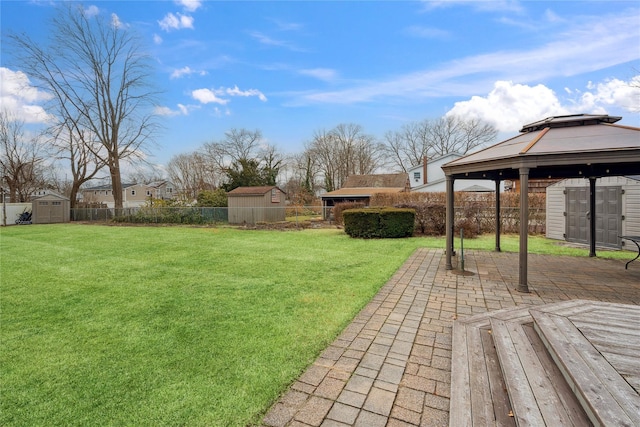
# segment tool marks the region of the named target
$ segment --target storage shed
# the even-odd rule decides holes
[[[258,186],[254,187],[239,187],[233,190],[228,193],[229,224],[249,224],[254,225],[258,222],[276,222],[285,220],[285,197],[286,193],[276,186]]]
[[[70,200],[63,196],[55,194],[49,194],[33,199],[32,204],[32,222],[36,224],[61,223],[70,221]]]
[[[603,247],[622,248],[625,243],[619,236],[624,235],[640,235],[640,175],[636,176],[613,176],[598,178],[596,182],[596,244]],[[553,239],[564,240],[577,243],[589,244],[589,199],[590,191],[588,179],[575,178],[563,180],[548,187],[546,204],[547,226],[546,237]]]

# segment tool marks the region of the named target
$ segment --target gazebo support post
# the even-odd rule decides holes
[[[495,244],[495,252],[501,252],[500,238],[501,238],[501,214],[500,196],[501,198],[500,189],[500,180],[496,178],[495,183],[495,227],[496,231]]]
[[[446,224],[445,222],[446,229],[446,270],[453,270],[452,261],[452,256],[454,253],[454,247],[453,243],[454,239],[454,178],[450,175],[446,175]]]
[[[520,179],[520,220],[519,253],[519,282],[517,287],[517,291],[527,293],[529,293],[527,271],[528,273],[528,224],[529,211],[528,200],[528,195],[529,187],[528,183],[529,177],[529,168],[522,167],[519,169]]]
[[[590,244],[590,248],[589,257],[596,257],[596,177],[589,177],[590,197],[590,224],[589,222],[590,229],[589,238]]]

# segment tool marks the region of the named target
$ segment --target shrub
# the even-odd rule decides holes
[[[400,203],[393,206],[397,208],[407,208],[415,210],[415,229],[424,235],[432,235],[439,236],[445,234],[446,224],[446,210],[445,205],[413,202],[407,203]]]
[[[333,214],[335,223],[339,225],[343,225],[343,220],[342,213],[344,210],[351,209],[358,209],[363,208],[367,205],[361,202],[344,202],[342,203],[336,203],[333,209]]]
[[[200,192],[197,196],[197,207],[228,207],[228,197],[226,192],[222,189],[217,189],[213,191],[205,190]]]
[[[412,209],[382,208],[374,209],[369,208],[367,209],[349,209],[342,212],[343,216],[345,231],[350,237],[369,238],[395,238],[408,237],[413,234],[415,219],[415,211]]]

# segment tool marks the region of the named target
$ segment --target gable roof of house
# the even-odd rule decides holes
[[[396,174],[382,174],[360,175],[352,175],[348,176],[342,188],[406,188],[409,177],[407,173],[398,173]]]
[[[112,190],[112,186],[111,184],[107,184],[105,185],[100,185],[92,187],[85,188],[80,191],[86,191],[107,190]],[[122,187],[123,190],[136,185],[138,185],[134,183],[124,183],[123,182]]]
[[[280,192],[285,193],[279,187],[275,186],[247,186],[245,187],[239,187],[227,193],[229,197],[230,196],[261,196],[269,192],[273,189],[278,189]]]
[[[405,191],[405,187],[399,188],[401,187],[343,187],[343,188],[326,193],[321,195],[322,199],[329,198],[360,197],[366,198],[378,193],[399,193]]]

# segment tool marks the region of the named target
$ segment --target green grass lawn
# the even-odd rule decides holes
[[[100,425],[139,425],[240,426],[255,424],[279,395],[349,322],[417,247],[444,247],[444,238],[419,238],[388,240],[355,240],[338,230],[252,231],[223,228],[166,227],[119,227],[68,224],[7,227],[0,229],[0,426]],[[568,248],[543,238],[530,238],[530,251],[587,256],[588,250]],[[465,249],[494,249],[493,235],[465,241]],[[518,251],[518,236],[503,237],[503,251]],[[598,252],[626,259],[630,253]]]
[[[309,230],[301,232],[245,231],[226,228],[154,227],[121,227],[74,225],[33,225],[1,229],[1,282],[0,425],[182,425],[241,426],[258,422],[262,413],[357,313],[421,243],[421,239],[355,241],[337,230]]]

